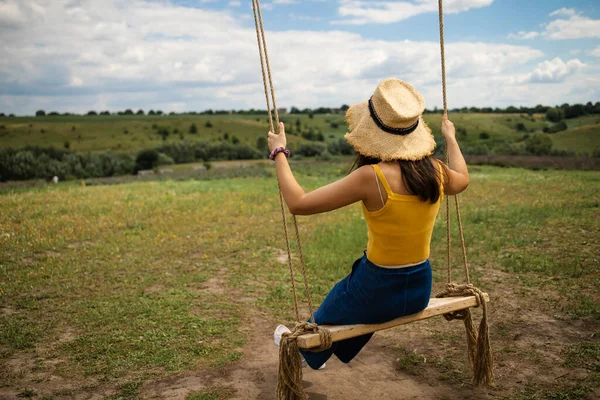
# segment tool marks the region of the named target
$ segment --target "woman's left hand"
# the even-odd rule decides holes
[[[284,123],[280,121],[279,128],[279,132],[280,133],[276,134],[270,131],[268,134],[268,147],[271,152],[277,148],[281,147],[285,149],[286,147],[287,141],[286,139]]]

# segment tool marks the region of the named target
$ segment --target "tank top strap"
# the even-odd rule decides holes
[[[387,180],[384,175],[380,168],[378,164],[372,164],[372,166],[376,173],[379,179],[383,185],[389,198],[393,194],[392,190],[387,181]]]

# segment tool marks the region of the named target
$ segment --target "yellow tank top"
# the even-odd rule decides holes
[[[430,243],[435,221],[443,195],[443,185],[441,185],[441,195],[436,203],[432,204],[428,201],[423,202],[418,196],[393,193],[386,179],[378,165],[372,165],[388,196],[387,201],[382,209],[372,212],[368,211],[362,202],[364,216],[367,224],[368,232],[367,258],[375,264],[386,266],[412,264],[424,261],[430,256]]]

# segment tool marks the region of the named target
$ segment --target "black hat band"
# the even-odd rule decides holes
[[[393,128],[386,125],[383,122],[379,117],[376,112],[372,100],[372,96],[368,103],[371,116],[379,128],[384,131],[391,134],[398,135],[407,135],[411,133],[416,130],[419,124],[419,119],[417,119],[416,123],[409,127],[405,128]]]

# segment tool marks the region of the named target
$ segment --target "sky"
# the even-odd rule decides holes
[[[0,0],[0,112],[31,116],[37,110],[82,113],[92,110],[157,109],[167,112],[201,111],[208,109],[266,109],[251,4],[251,0]],[[409,82],[423,94],[428,108],[442,107],[437,0],[368,1],[360,0],[261,0],[278,107],[336,107],[368,99],[380,81],[391,76]],[[600,1],[594,0],[444,0],[448,96],[449,108],[551,105],[600,101]]]

